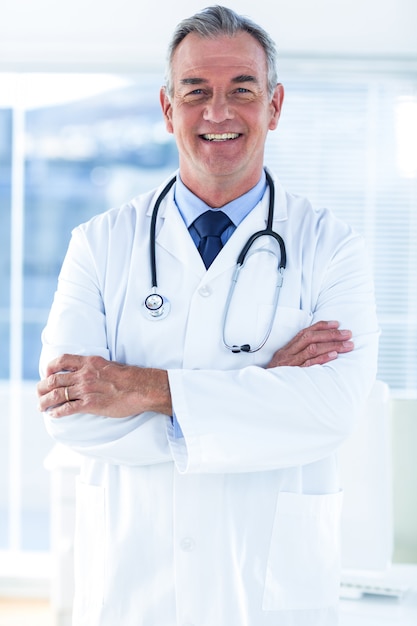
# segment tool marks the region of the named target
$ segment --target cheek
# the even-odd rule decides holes
[[[175,135],[177,141],[183,144],[195,140],[199,132],[199,115],[193,110],[186,110],[176,111],[175,115],[171,116],[170,125],[171,130],[167,129]]]
[[[185,115],[185,111],[178,105],[170,108],[165,118],[166,123],[166,127],[169,133],[179,136],[183,135],[191,125],[191,120],[190,116]]]

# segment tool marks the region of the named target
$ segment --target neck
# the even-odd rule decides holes
[[[189,190],[201,199],[204,203],[213,208],[220,208],[246,193],[258,183],[261,177],[262,171],[256,173],[247,178],[235,180],[233,176],[214,177],[201,179],[195,179],[186,175],[180,169],[181,180]]]

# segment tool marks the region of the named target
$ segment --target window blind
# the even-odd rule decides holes
[[[323,79],[312,75],[284,81],[286,96],[278,130],[269,135],[265,160],[278,175],[289,192],[307,196],[314,205],[330,208],[365,237],[374,273],[378,314],[381,331],[378,377],[389,384],[394,396],[417,397],[417,86],[412,78],[360,76]]]

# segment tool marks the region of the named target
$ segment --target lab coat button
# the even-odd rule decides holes
[[[199,294],[203,297],[208,297],[212,294],[212,290],[210,286],[206,285],[203,285],[199,290]]]
[[[180,545],[182,550],[186,552],[190,552],[194,550],[195,546],[195,542],[192,538],[188,537],[186,537],[181,540]]]

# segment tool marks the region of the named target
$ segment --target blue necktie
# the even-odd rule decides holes
[[[211,264],[223,246],[221,239],[221,235],[227,228],[233,224],[226,214],[221,211],[208,210],[196,219],[193,224],[200,238],[198,249],[205,265],[207,269]]]

